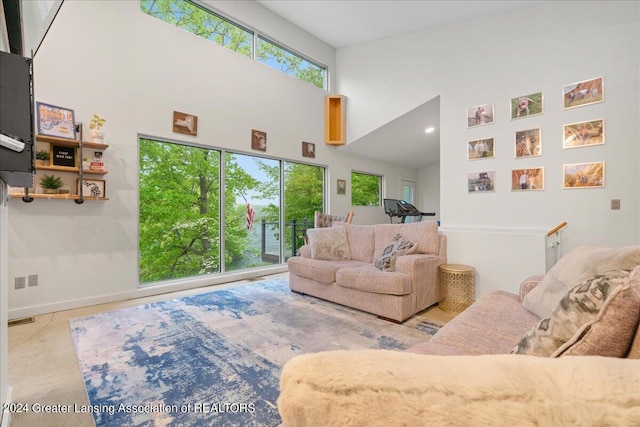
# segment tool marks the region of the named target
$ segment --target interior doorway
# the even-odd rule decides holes
[[[417,181],[403,178],[401,180],[402,193],[402,200],[403,200],[415,206],[416,206],[416,182]],[[409,216],[405,218],[405,223],[417,222],[421,220],[419,216]]]

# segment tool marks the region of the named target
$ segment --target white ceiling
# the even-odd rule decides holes
[[[469,20],[544,3],[545,1],[506,0],[492,1],[485,0],[465,1],[451,0],[447,1],[429,0],[255,0],[260,4],[330,45],[337,48],[353,45],[405,33],[409,33],[434,27]]]
[[[496,1],[378,0],[255,0],[260,4],[335,48],[350,46],[397,35],[479,18],[537,5],[547,1]],[[413,169],[418,169],[439,160],[439,123],[440,119],[439,98],[430,100],[381,127],[339,149],[354,155],[394,163]],[[427,126],[436,126],[436,131],[428,135],[424,131]]]

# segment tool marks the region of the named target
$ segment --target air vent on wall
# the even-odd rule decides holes
[[[31,316],[33,317],[28,317],[24,318],[9,320],[8,323],[8,327],[16,326],[25,324],[34,323],[35,321],[35,317]]]

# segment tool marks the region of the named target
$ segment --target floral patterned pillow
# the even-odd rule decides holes
[[[397,257],[414,253],[418,244],[405,240],[402,235],[398,233],[384,249],[375,262],[375,266],[382,271],[395,271]]]
[[[637,328],[640,309],[640,281],[640,277],[631,279],[631,270],[612,270],[586,280],[569,291],[550,315],[544,318],[523,336],[511,353],[551,357],[567,355],[597,355],[611,357],[624,357],[628,351]],[[633,275],[638,276],[640,268],[636,268]]]

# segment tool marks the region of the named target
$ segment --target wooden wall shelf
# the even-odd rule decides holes
[[[325,140],[326,144],[335,145],[342,145],[346,144],[346,97],[342,95],[327,95],[325,98]]]
[[[77,194],[35,194],[29,193],[29,197],[31,197],[34,199],[46,199],[71,200],[75,200],[80,198]],[[110,199],[108,198],[89,197],[85,196],[82,198],[86,201],[105,201]],[[22,198],[25,194],[15,193],[11,193],[10,196],[12,198]]]
[[[107,175],[107,170],[91,170],[88,165],[82,165],[79,149],[81,141],[42,135],[36,135],[36,151],[47,150],[51,153],[50,160],[43,162],[36,160],[35,164],[36,174],[34,178],[34,188],[29,190],[29,196],[34,199],[57,200],[78,200],[79,196],[78,183],[80,178],[90,181],[103,182],[103,192],[106,187],[106,181],[97,177]],[[46,174],[52,174],[53,171],[61,178],[65,187],[69,189],[70,193],[60,194],[50,194],[36,193],[34,190],[39,180]],[[75,164],[66,166],[58,165],[53,165],[53,146],[73,148],[75,159]],[[109,146],[108,144],[86,141],[82,141],[83,154],[94,151],[105,151]],[[89,197],[83,193],[83,200],[94,200],[101,201],[110,200],[106,197]],[[11,198],[22,198],[24,195],[24,191],[11,193]]]
[[[63,138],[60,138],[43,135],[36,135],[36,141],[39,141],[62,146],[73,147],[79,147],[79,140],[71,140]],[[84,147],[102,150],[106,150],[109,146],[108,144],[92,142],[87,141],[83,141],[83,147]]]

